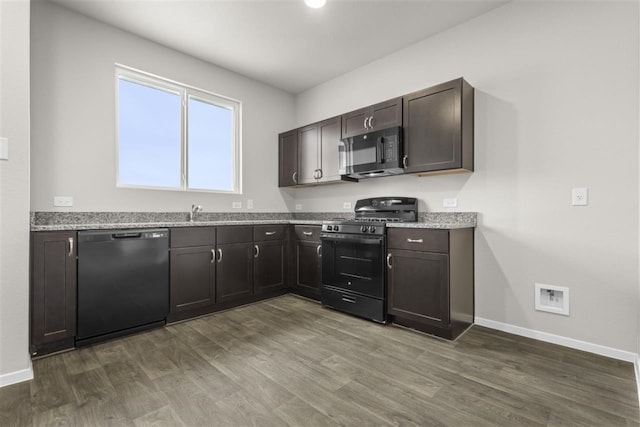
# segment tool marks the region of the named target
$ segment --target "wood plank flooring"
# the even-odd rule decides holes
[[[384,326],[339,313],[293,295],[286,296],[34,361],[35,380],[0,389],[0,426],[381,426],[396,425],[419,426],[618,426],[639,425],[638,399],[632,364],[475,326],[454,343],[448,342],[394,326]]]

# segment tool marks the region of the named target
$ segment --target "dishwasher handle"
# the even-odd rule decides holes
[[[113,239],[127,239],[138,238],[142,237],[142,233],[138,232],[130,233],[132,232],[125,232],[123,233],[113,233],[112,236]]]

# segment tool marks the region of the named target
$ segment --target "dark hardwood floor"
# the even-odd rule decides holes
[[[330,426],[442,425],[459,426],[582,425],[613,426],[639,425],[639,407],[632,364],[475,326],[454,343],[448,342],[394,326],[383,326],[326,309],[312,302],[289,295],[136,335],[34,361],[35,380],[0,389],[0,426],[140,426],[147,425],[170,426]]]

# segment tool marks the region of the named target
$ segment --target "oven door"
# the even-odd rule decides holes
[[[322,278],[323,286],[329,286],[373,298],[384,299],[385,295],[385,255],[386,245],[385,236],[368,236],[326,233],[321,235],[322,247]]]

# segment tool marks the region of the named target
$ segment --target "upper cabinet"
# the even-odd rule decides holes
[[[427,174],[440,172],[465,171],[473,171],[474,90],[464,79],[461,78],[404,96],[403,118],[404,144],[404,159],[405,173]]]
[[[292,186],[297,185],[298,173],[298,130],[293,130],[279,135],[279,187]]]
[[[402,126],[402,110],[403,106],[401,97],[400,97],[350,112],[342,115],[342,138],[345,138],[370,132],[376,130],[397,126]]]

